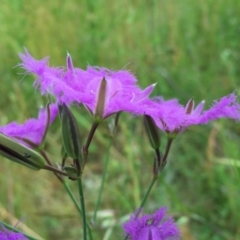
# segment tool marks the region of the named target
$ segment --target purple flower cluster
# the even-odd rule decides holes
[[[29,73],[34,73],[37,77],[34,86],[39,88],[42,94],[50,94],[55,97],[57,103],[64,103],[68,105],[72,103],[82,104],[91,112],[93,116],[96,114],[96,109],[101,96],[99,94],[102,81],[106,81],[106,90],[104,94],[104,109],[101,118],[103,119],[113,114],[121,111],[125,111],[135,115],[150,115],[161,130],[168,133],[177,133],[182,131],[191,125],[206,124],[212,120],[216,120],[220,118],[231,118],[236,120],[240,120],[240,105],[238,104],[236,95],[233,93],[220,99],[219,101],[215,101],[210,109],[204,111],[204,102],[202,102],[194,108],[194,103],[192,100],[184,107],[175,99],[166,101],[161,97],[156,97],[150,100],[149,96],[156,85],[154,83],[143,90],[137,85],[137,79],[129,72],[124,70],[116,71],[112,71],[105,68],[93,67],[90,66],[85,70],[74,68],[72,61],[71,56],[67,53],[66,68],[60,67],[48,67],[48,57],[41,60],[35,60],[26,49],[24,53],[19,55],[23,63],[19,65]],[[23,125],[13,122],[5,126],[0,127],[0,132],[19,140],[27,139],[37,145],[41,143],[46,125],[46,112],[41,110],[38,119],[29,119]],[[50,124],[57,115],[57,105],[51,104],[51,115]]]
[[[233,119],[238,120],[240,119],[240,106],[234,93],[229,95],[222,98],[218,101],[215,101],[211,108],[207,110],[203,110],[204,108],[204,101],[200,102],[194,109],[194,101],[190,100],[188,104],[185,107],[178,103],[178,101],[174,99],[174,100],[165,101],[161,98],[158,98],[147,108],[145,113],[153,117],[155,121],[157,126],[163,131],[172,132],[177,131],[181,131],[192,125],[206,124],[213,120],[216,120],[222,118],[229,118]]]
[[[141,209],[137,211],[131,216],[129,221],[124,224],[123,223],[123,228],[125,232],[125,233],[129,240],[179,240],[180,238],[180,234],[176,224],[174,222],[171,217],[167,216],[166,214],[167,208],[163,207],[151,215],[141,215],[141,213],[142,209]]]
[[[154,84],[143,90],[137,86],[137,79],[127,71],[112,71],[105,68],[93,67],[89,67],[85,70],[73,67],[72,59],[68,53],[67,58],[67,68],[52,68],[48,66],[48,58],[44,58],[43,60],[35,60],[26,49],[25,54],[19,54],[23,62],[20,66],[27,70],[28,73],[33,73],[37,75],[37,79],[35,82],[35,86],[39,88],[42,94],[50,94],[56,97],[57,102],[66,104],[77,103],[81,103],[94,115],[96,112],[96,108],[98,101],[101,82],[105,79],[106,83],[106,92],[104,102],[104,110],[102,118],[105,118],[113,114],[121,111],[132,112],[144,102],[152,91],[155,85]]]
[[[2,231],[0,231],[0,240],[27,240],[27,238],[21,233],[12,232],[12,231],[5,229],[7,228],[2,227]]]
[[[53,95],[58,103],[64,103],[68,105],[72,103],[82,103],[94,116],[99,99],[100,86],[104,78],[106,82],[106,90],[104,98],[104,108],[102,117],[103,119],[117,112],[124,111],[137,115],[149,115],[153,118],[157,125],[162,131],[169,132],[178,132],[182,131],[191,125],[205,124],[212,120],[223,118],[231,118],[236,120],[240,120],[240,106],[237,102],[237,98],[234,93],[224,97],[214,103],[210,109],[204,111],[204,102],[202,102],[194,108],[194,103],[191,99],[191,106],[183,106],[175,99],[166,101],[161,97],[156,97],[150,100],[149,96],[154,88],[155,83],[143,90],[137,85],[137,79],[129,72],[124,70],[118,71],[112,71],[105,68],[93,67],[89,67],[85,70],[74,68],[71,57],[67,54],[66,68],[52,67],[48,67],[48,57],[41,60],[35,60],[26,49],[25,53],[19,55],[23,62],[19,65],[29,73],[34,73],[37,77],[35,83],[35,87],[39,88],[42,94],[49,94]]]

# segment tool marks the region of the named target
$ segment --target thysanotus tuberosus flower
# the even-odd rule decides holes
[[[148,97],[156,84],[152,84],[143,91],[137,84],[137,79],[130,73],[124,70],[114,71],[104,68],[90,66],[85,70],[73,67],[72,59],[68,53],[67,58],[67,68],[53,68],[48,66],[48,57],[41,60],[35,60],[26,49],[24,54],[19,54],[23,62],[19,65],[22,67],[29,73],[33,73],[38,76],[35,82],[35,86],[39,88],[42,94],[49,94],[54,95],[59,103],[64,103],[68,105],[73,102],[82,103],[91,113],[95,117],[103,119],[115,113],[122,111],[132,112],[135,108],[140,106]]]
[[[0,240],[28,240],[22,233],[14,232],[9,230],[2,226],[1,228],[0,235]]]
[[[165,207],[162,207],[157,211],[153,214],[149,215],[141,215],[141,213],[142,209],[140,209],[133,214],[130,218],[130,220],[124,224],[123,223],[123,228],[125,233],[129,240],[179,240],[180,238],[180,234],[176,224],[174,222],[172,218],[166,215],[166,211],[167,211]]]
[[[31,148],[36,148],[41,144],[45,137],[48,126],[52,123],[56,116],[58,111],[56,105],[52,104],[46,109],[41,109],[39,113],[38,119],[30,119],[21,124],[14,122],[8,124],[0,127],[0,154],[6,158],[35,170],[40,170],[45,165],[45,161],[41,155],[37,152]]]
[[[157,100],[153,101],[146,109],[146,114],[150,115],[155,121],[157,126],[163,131],[169,133],[177,133],[181,132],[191,125],[195,125],[206,124],[211,121],[216,120],[222,118],[230,118],[236,120],[240,120],[240,105],[237,101],[237,97],[234,93],[223,97],[218,101],[214,101],[214,103],[208,110],[204,110],[204,100],[195,107],[194,106],[194,101],[191,99],[184,108],[177,100],[173,100],[165,101],[161,98],[157,98]]]
[[[78,176],[82,173],[84,166],[82,147],[80,133],[77,122],[74,116],[69,109],[66,104],[58,105],[59,109],[59,113],[61,121],[62,135],[63,144],[64,150],[67,156],[71,157],[74,161],[74,165],[70,167],[65,167],[65,171],[69,173]]]
[[[33,118],[26,120],[23,124],[15,123],[17,122],[12,122],[6,125],[2,126],[0,126],[0,133],[2,133],[15,140],[25,145],[30,146],[34,145],[39,146],[42,142],[44,139],[46,132],[45,132],[48,125],[52,123],[56,117],[58,113],[58,109],[56,104],[51,104],[50,103],[49,108],[44,109],[40,109],[39,114],[37,119]]]

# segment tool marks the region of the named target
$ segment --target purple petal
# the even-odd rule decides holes
[[[209,121],[216,120],[220,118],[230,118],[235,120],[239,120],[240,118],[240,106],[237,102],[237,96],[233,93],[229,95],[222,98],[217,102],[216,100],[215,103],[209,110],[203,112],[201,118],[200,116],[199,123],[201,124],[205,124],[209,122]]]
[[[37,145],[40,145],[45,131],[47,120],[47,111],[43,109],[40,109],[38,119],[30,119],[21,124],[14,122],[8,124],[0,127],[0,132],[10,137],[14,138],[22,143],[26,145],[27,144],[23,141],[20,140],[26,139]],[[57,106],[51,103],[50,108],[50,124],[52,123],[57,115],[58,111]]]
[[[170,239],[179,240],[180,238],[180,233],[178,229],[176,224],[173,222],[172,218],[166,215],[166,209],[167,208],[163,207],[153,214],[151,215],[144,215],[140,216],[139,211],[134,214],[131,216],[129,221],[124,224],[123,223],[123,228],[126,235],[132,240],[147,240],[151,239],[166,240],[172,238]]]
[[[2,227],[2,231],[0,231],[0,240],[27,240],[27,238],[21,233],[12,232],[12,231],[5,229],[7,228]]]

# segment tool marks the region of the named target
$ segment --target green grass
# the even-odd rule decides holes
[[[239,92],[240,64],[240,17],[240,2],[234,0],[222,1],[206,0],[190,1],[158,0],[112,1],[107,0],[85,1],[43,1],[2,0],[0,11],[0,73],[1,79],[0,96],[0,125],[16,120],[20,122],[37,114],[37,108],[45,102],[38,92],[32,90],[33,76],[23,76],[23,71],[17,65],[20,61],[17,54],[26,47],[34,57],[39,59],[50,55],[50,64],[54,66],[65,65],[66,51],[70,53],[73,59],[74,66],[84,68],[89,64],[115,69],[125,68],[131,70],[139,80],[139,84],[144,87],[154,82],[158,83],[153,95],[163,95],[166,99],[178,98],[183,105],[192,97],[198,102],[205,98],[207,107],[212,104],[212,100],[217,99],[234,91]],[[239,185],[240,179],[239,157],[240,126],[234,122],[223,120],[206,126],[192,127],[177,137],[170,154],[168,164],[152,193],[146,205],[146,212],[153,212],[162,205],[168,206],[170,213],[176,217],[183,232],[183,239],[217,240],[237,239],[240,234],[239,224],[240,220]],[[19,219],[25,216],[24,223],[45,239],[78,239],[81,232],[81,223],[73,206],[60,183],[48,172],[35,172],[1,158],[0,171],[0,208],[7,210],[9,217],[0,213],[0,219],[8,222],[14,226],[15,222],[9,216],[13,216]],[[111,151],[111,158],[99,216],[99,224],[94,234],[95,239],[102,239],[106,233],[111,235],[104,239],[121,239],[121,221],[138,206],[151,177],[153,153],[144,132],[141,118],[132,118],[124,113],[120,119],[120,126]],[[107,147],[106,123],[97,132],[91,147],[89,159],[83,178],[88,212],[93,211],[102,171],[104,152]],[[54,161],[59,161],[61,137],[57,121],[52,127],[47,140],[47,147]],[[92,118],[82,108],[78,117],[82,135],[86,136]],[[70,183],[77,197],[76,183]],[[163,134],[162,139],[164,146],[166,138]]]

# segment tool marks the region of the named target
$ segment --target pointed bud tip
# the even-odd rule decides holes
[[[99,120],[100,121],[104,118],[105,104],[106,100],[107,88],[107,82],[104,76],[100,84],[98,93],[96,105],[95,112],[95,118]]]
[[[195,104],[193,98],[191,98],[186,105],[185,109],[186,113],[187,114],[191,114],[193,112]]]
[[[74,69],[72,60],[71,56],[67,51],[67,66],[68,70],[73,70]]]
[[[62,133],[63,145],[64,149],[68,156],[72,158],[73,159],[78,159],[80,168],[83,168],[82,148],[81,141],[80,131],[75,117],[70,110],[64,103],[63,105],[59,106],[60,110],[60,116],[62,128]]]
[[[144,123],[145,129],[147,133],[150,143],[153,149],[158,149],[160,147],[161,141],[158,127],[157,127],[155,122],[153,118],[152,117],[148,115],[144,115]]]

